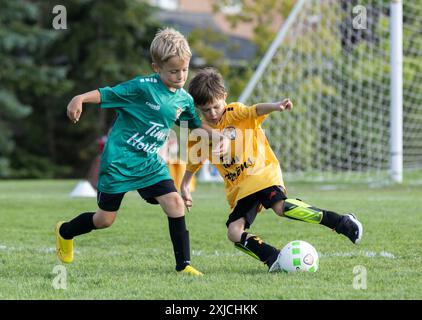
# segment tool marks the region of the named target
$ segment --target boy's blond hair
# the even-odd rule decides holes
[[[168,60],[173,57],[177,57],[183,60],[187,60],[191,58],[192,54],[188,43],[185,37],[181,33],[176,30],[172,28],[166,28],[158,31],[153,40],[150,47],[150,51],[151,57],[153,62],[160,66]]]

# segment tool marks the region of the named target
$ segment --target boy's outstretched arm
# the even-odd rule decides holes
[[[182,198],[188,211],[189,212],[193,204],[192,198],[189,189],[190,182],[194,174],[195,173],[186,170],[181,183],[180,189]]]
[[[98,104],[101,102],[101,98],[100,93],[98,90],[93,90],[74,97],[72,99],[69,103],[67,107],[67,115],[70,120],[74,123],[78,122],[82,112],[82,107],[83,103],[87,103]]]
[[[294,107],[290,99],[283,99],[285,100],[273,103],[258,103],[256,106],[256,112],[258,116],[259,116],[271,113],[271,112],[276,111],[290,110]]]

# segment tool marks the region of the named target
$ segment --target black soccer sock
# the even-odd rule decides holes
[[[183,270],[186,266],[190,264],[190,250],[189,233],[186,227],[185,218],[183,215],[182,217],[174,218],[168,217],[169,225],[169,230],[171,239],[173,246],[176,263],[176,270],[179,271]]]
[[[244,232],[241,237],[241,241],[237,245],[239,244],[254,254],[261,261],[268,265],[273,262],[273,257],[277,256],[280,251],[270,245],[265,243],[262,239],[257,236],[252,236],[247,239],[248,233]]]
[[[322,219],[320,223],[321,224],[328,227],[332,229],[335,229],[338,225],[342,218],[342,215],[340,215],[334,212],[324,210]]]
[[[76,236],[90,232],[96,228],[94,224],[93,219],[94,212],[85,212],[76,217],[70,221],[62,224],[59,231],[60,235],[65,239],[71,239]]]

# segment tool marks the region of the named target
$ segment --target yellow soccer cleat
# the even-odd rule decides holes
[[[61,262],[66,263],[71,263],[73,260],[73,239],[68,239],[70,240],[65,239],[60,235],[59,231],[61,226],[64,222],[65,221],[61,221],[56,224],[55,230],[56,238],[56,252],[57,256]]]
[[[182,273],[194,276],[203,276],[203,273],[200,272],[190,265],[187,265],[184,269],[179,272]]]

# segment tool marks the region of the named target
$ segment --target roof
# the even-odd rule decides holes
[[[211,14],[205,13],[196,13],[180,11],[174,11],[162,10],[157,13],[158,19],[163,23],[172,26],[185,35],[189,35],[194,29],[204,29],[209,28],[219,33],[224,33],[216,23]],[[228,41],[221,41],[210,45],[216,50],[224,52],[224,56],[228,59],[231,65],[239,65],[250,62],[255,57],[256,51],[256,46],[250,41],[248,39],[228,34],[224,34],[228,37]],[[200,57],[195,57],[195,53],[194,53],[193,62],[200,63]]]

